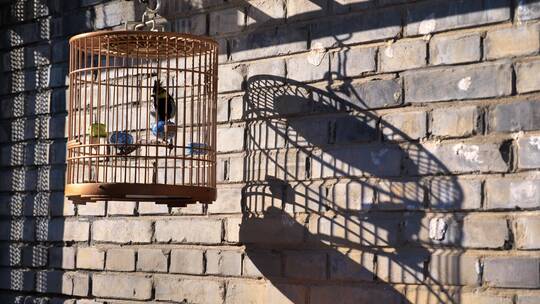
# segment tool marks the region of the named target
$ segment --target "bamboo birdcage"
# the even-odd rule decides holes
[[[217,48],[216,41],[186,34],[126,30],[122,31],[102,31],[78,35],[70,39],[70,57],[67,161],[66,196],[76,202],[111,200],[152,201],[180,206],[195,202],[210,203],[216,199],[216,152]]]

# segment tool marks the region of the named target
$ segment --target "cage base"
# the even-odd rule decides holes
[[[78,204],[83,204],[88,202],[103,201],[150,201],[176,207],[183,207],[187,205],[199,202],[205,204],[212,203],[216,198],[216,188],[197,186],[174,185],[154,184],[128,183],[81,183],[79,184],[67,184],[65,187],[65,196],[69,199]]]

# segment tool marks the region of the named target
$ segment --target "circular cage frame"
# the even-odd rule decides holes
[[[70,39],[69,86],[67,162],[65,196],[76,203],[82,203],[105,200],[126,201],[151,201],[176,206],[199,202],[210,203],[216,199],[216,161],[217,79],[218,43],[209,38],[180,33],[137,31],[100,31],[77,35]]]

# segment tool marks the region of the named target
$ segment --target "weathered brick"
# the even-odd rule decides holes
[[[537,232],[540,231],[540,217],[534,216],[522,216],[517,218],[515,223],[516,227],[516,247],[519,249],[540,249],[540,237]]]
[[[353,280],[372,281],[374,277],[375,266],[374,261],[375,256],[370,253],[363,252],[356,250],[351,250],[347,252],[335,250],[335,251],[329,254],[329,272],[330,279],[337,280]]]
[[[255,0],[250,2],[250,7],[248,7],[247,14],[248,14],[247,25],[254,25],[259,26],[270,22],[274,22],[285,18],[285,0]]]
[[[134,215],[135,213],[136,208],[137,204],[136,202],[120,201],[108,201],[107,204],[107,214],[110,215]]]
[[[99,249],[90,247],[81,247],[77,249],[76,262],[76,267],[80,269],[88,269],[101,270],[104,268],[105,258],[105,252]]]
[[[132,219],[105,219],[94,221],[92,227],[92,240],[99,242],[122,243],[149,243],[152,236],[152,222],[148,220]]]
[[[517,7],[516,8],[516,17],[519,21],[523,21],[540,18],[540,3],[537,2],[533,0],[521,0],[516,3]],[[517,303],[520,304],[522,303]]]
[[[285,60],[281,59],[275,60],[277,59],[267,60],[259,61],[252,63],[247,67],[247,76],[248,82],[251,77],[263,75],[268,76],[268,75],[278,77],[285,77],[286,70],[285,65]]]
[[[429,279],[438,284],[453,285],[458,285],[477,286],[480,282],[481,269],[480,260],[478,256],[462,253],[464,252],[451,252],[443,250],[440,250],[431,254],[429,264]]]
[[[532,54],[538,52],[540,49],[540,42],[538,38],[540,34],[538,25],[533,25],[529,26],[522,26],[492,31],[488,31],[484,44],[485,55],[487,59],[495,59],[499,58]]]
[[[266,286],[262,283],[254,281],[231,281],[233,280],[227,282],[226,289],[225,303],[229,304],[238,303],[244,303],[261,304],[266,303],[264,298],[264,294],[266,290]]]
[[[540,74],[540,61],[536,60],[537,61],[527,61],[518,63],[515,65],[516,73],[516,88],[519,93],[524,93],[536,91],[540,91],[540,79],[535,76]]]
[[[89,274],[71,272],[51,271],[38,272],[36,278],[38,282],[36,288],[38,292],[47,293],[56,293],[68,295],[83,296],[88,296],[89,286]]]
[[[165,204],[160,204],[153,202],[139,202],[138,205],[138,214],[141,215],[152,215],[167,214],[169,213],[169,209],[167,205]]]
[[[485,294],[477,293],[466,293],[461,295],[460,303],[465,304],[511,304],[514,302],[510,296],[502,296]]]
[[[151,298],[152,294],[152,282],[150,278],[139,276],[127,275],[94,274],[92,277],[92,295],[99,297],[127,299],[142,300],[147,300]]]
[[[131,249],[116,248],[112,248],[107,250],[106,255],[106,263],[105,267],[107,270],[118,271],[135,271],[135,250]]]
[[[89,237],[89,222],[85,221],[77,220],[65,220],[60,218],[56,218],[51,220],[48,224],[48,235],[45,240],[52,241],[88,241]]]
[[[455,107],[435,109],[431,114],[431,134],[443,137],[466,137],[475,134],[479,128],[479,111],[477,107],[473,106],[455,108]]]
[[[290,251],[285,253],[285,263],[284,276],[297,279],[302,279],[325,280],[327,275],[326,268],[327,255],[322,252]]]
[[[293,80],[293,81],[310,82],[329,78],[330,64],[330,55],[323,49],[318,50],[313,50],[307,55],[300,55],[288,58],[286,61],[287,71],[287,78]]]
[[[535,304],[540,302],[540,295],[519,295],[517,300],[517,304]]]
[[[137,253],[137,271],[158,272],[167,272],[168,262],[168,258],[166,254],[160,249],[139,249]]]
[[[487,180],[485,185],[486,191],[486,209],[513,209],[517,208],[522,209],[536,208],[540,206],[540,180],[531,176],[530,178],[520,179],[508,178],[498,179],[496,178]]]
[[[330,70],[333,77],[341,78],[348,77],[355,77],[367,72],[373,72],[376,68],[376,63],[375,58],[376,48],[364,48],[355,48],[345,49],[331,54],[331,66]]]
[[[399,251],[399,254],[387,253],[389,254],[381,253],[377,255],[377,278],[385,282],[398,283],[419,283],[424,280],[423,267],[428,258],[426,252],[418,250],[409,250],[405,249]]]
[[[242,222],[242,218],[236,217],[229,217],[225,219],[225,239],[227,242],[231,242],[235,243],[239,242],[240,228],[240,226]]]
[[[461,179],[453,177],[438,177],[431,180],[430,185],[429,198],[430,206],[435,209],[460,210],[480,209],[482,200],[481,180],[467,179]]]
[[[212,214],[222,214],[237,213],[241,213],[242,188],[238,187],[219,187],[218,190],[220,194],[214,203],[210,204],[208,207],[208,212]]]
[[[435,65],[446,64],[451,64],[473,62],[479,61],[482,57],[480,45],[481,39],[479,34],[466,34],[464,35],[453,35],[449,36],[445,35],[437,35],[430,40],[430,63]]]
[[[218,76],[220,81],[218,83],[218,92],[236,91],[240,90],[244,79],[244,72],[242,66],[236,65],[220,65],[218,71]]]
[[[5,290],[22,291],[30,291],[34,290],[35,282],[35,272],[26,270],[5,268],[0,270],[0,288]]]
[[[426,65],[427,51],[425,40],[404,40],[379,48],[380,71],[385,72],[390,72],[399,71],[417,68]]]
[[[540,166],[540,136],[525,136],[518,139],[518,167],[526,169],[539,168]]]
[[[281,275],[281,255],[277,252],[258,250],[249,250],[244,256],[243,265],[243,269],[242,273],[244,276],[255,277],[276,277]]]
[[[392,304],[397,304],[402,303],[401,300],[403,296],[396,290],[387,287],[371,286],[369,288],[363,287],[355,287],[339,285],[332,285],[326,284],[315,288],[311,288],[309,297],[311,304],[341,303],[343,304],[366,303],[371,303],[375,298],[379,303]]]
[[[507,104],[501,104],[491,107],[489,114],[489,127],[490,131],[501,132],[527,131],[540,129],[540,102],[534,101],[518,101]]]
[[[196,35],[205,35],[207,32],[207,14],[195,14],[195,15],[185,18],[176,19],[174,22],[174,31],[179,32],[190,33]]]
[[[483,281],[489,286],[497,287],[520,288],[540,288],[540,262],[539,258],[531,257],[489,257],[484,260],[484,270]]]
[[[155,226],[155,237],[157,242],[188,243],[203,243],[216,244],[221,242],[222,230],[222,220],[209,219],[185,218],[172,220],[163,219],[157,220]]]
[[[49,257],[48,261],[49,263],[49,267],[55,268],[70,269],[75,269],[75,252],[76,252],[74,247],[53,247],[49,249]]]
[[[307,290],[306,286],[301,285],[297,285],[278,283],[268,282],[267,287],[266,299],[265,303],[284,304],[307,304]]]
[[[244,146],[244,136],[245,128],[241,126],[237,126],[239,127],[219,128],[217,130],[217,137],[221,139],[217,141],[217,151],[222,152],[229,152],[242,150]]]
[[[382,116],[382,130],[384,138],[391,141],[396,140],[416,140],[425,137],[427,132],[427,117],[426,112],[420,111],[413,112],[405,112],[389,114]]]
[[[430,33],[442,31],[503,21],[510,19],[510,2],[507,0],[496,0],[487,2],[479,0],[472,0],[470,1],[431,1],[415,5],[407,10],[405,33],[406,36],[419,35],[425,35]]]
[[[233,32],[241,30],[245,23],[245,15],[244,8],[232,8],[211,12],[210,15],[210,30],[209,28],[210,35],[222,34],[223,33]]]
[[[203,251],[198,249],[174,249],[171,251],[170,262],[170,272],[173,273],[198,274],[203,274],[204,270]]]
[[[240,276],[242,268],[242,256],[240,252],[233,251],[217,250],[208,250],[206,253],[206,274],[218,274],[225,275]]]
[[[96,202],[90,202],[83,205],[81,204],[77,205],[77,212],[79,216],[103,216],[105,215],[106,207],[106,202],[104,201],[100,201]]]
[[[473,172],[477,171],[484,172],[504,172],[508,169],[508,165],[501,153],[500,149],[504,148],[503,144],[493,143],[481,143],[460,142],[456,143],[446,143],[442,144],[436,143],[427,143],[421,146],[408,146],[406,150],[405,168],[406,172],[413,175],[418,174],[430,174],[454,172]]]
[[[36,245],[34,246],[27,246],[22,248],[22,266],[29,267],[44,267],[47,263],[47,256],[48,248],[43,246]]]
[[[286,9],[287,13],[287,19],[297,20],[300,19],[307,19],[311,17],[319,17],[326,14],[327,6],[327,0],[325,0],[315,3],[308,0],[299,0],[295,1],[287,1]]]
[[[264,218],[254,218],[244,219],[240,225],[239,236],[239,241],[246,244],[297,244],[303,242],[304,232],[304,227],[294,219],[284,215],[283,216],[273,217],[269,216]],[[261,239],[260,235],[265,235],[265,237]]]
[[[333,186],[332,197],[331,202],[336,206],[345,210],[368,210],[373,207],[375,200],[375,192],[374,187],[370,185],[368,181],[362,181],[353,180],[349,181],[345,181],[338,183]]]
[[[390,107],[401,105],[403,99],[402,92],[402,79],[372,79],[372,80],[351,84],[350,92],[346,93],[335,92],[338,97],[343,99],[343,103],[349,102],[352,107],[359,109],[370,109]]]
[[[163,277],[155,277],[155,297],[157,300],[172,301],[186,301],[189,303],[223,303],[224,292],[225,290],[223,282],[212,280],[188,279],[173,277]]]
[[[462,67],[442,68],[411,72],[405,75],[405,101],[414,103],[419,102],[444,101],[456,99],[466,99],[503,96],[512,94],[512,73],[510,64],[486,64],[484,65]]]

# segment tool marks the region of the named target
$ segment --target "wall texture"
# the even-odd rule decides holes
[[[141,302],[209,303],[383,303],[394,304],[463,303],[540,304],[540,56],[540,2],[527,0],[410,1],[404,0],[227,0],[166,1],[162,12],[171,30],[214,36],[221,44],[218,114],[219,186],[217,203],[176,208],[141,202],[102,202],[76,206],[63,198],[65,146],[67,39],[74,34],[104,28],[119,28],[123,20],[139,19],[143,10],[137,2],[85,0],[2,0],[0,22],[1,60],[0,91],[0,303],[132,303]]]

